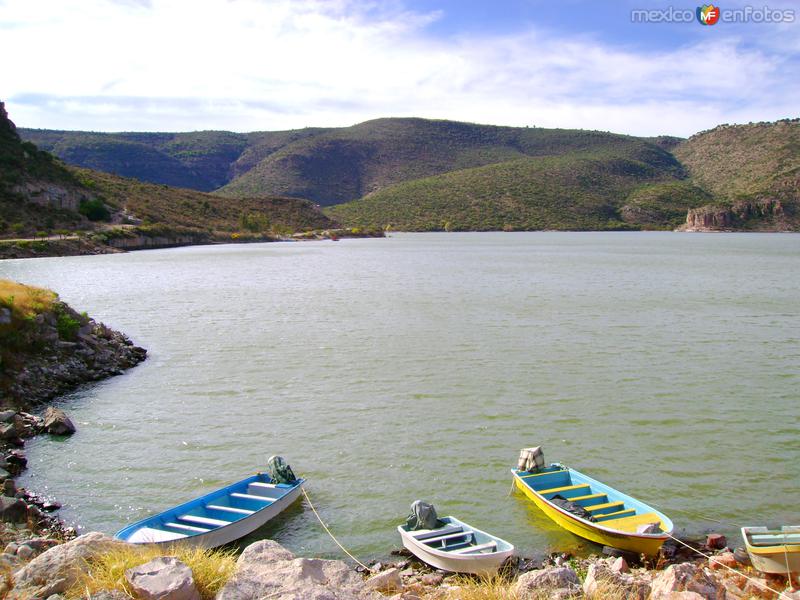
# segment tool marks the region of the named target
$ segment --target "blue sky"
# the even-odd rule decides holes
[[[286,129],[308,126],[343,126],[384,116],[418,116],[510,125],[600,129],[640,135],[689,135],[718,124],[797,117],[800,82],[800,4],[783,0],[762,3],[737,0],[722,5],[722,11],[743,8],[797,11],[792,23],[633,23],[631,10],[695,10],[697,3],[643,1],[513,0],[490,2],[443,0],[397,0],[361,3],[350,0],[204,0],[196,3],[173,0],[0,0],[0,52],[6,58],[0,77],[0,97],[19,126],[112,131],[226,129],[241,131]]]

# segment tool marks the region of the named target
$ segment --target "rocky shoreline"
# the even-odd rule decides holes
[[[72,239],[46,239],[17,241],[0,239],[0,260],[11,259],[55,257],[112,254],[143,250],[182,247],[186,246],[299,241],[336,240],[350,238],[385,237],[383,230],[330,229],[298,233],[288,237],[249,234],[233,237],[229,234],[217,236],[210,235],[206,232],[176,236],[135,234],[113,236],[104,240],[100,237],[84,236]]]
[[[0,395],[0,486],[0,541],[6,550],[0,557],[0,570],[10,571],[35,554],[76,536],[74,529],[65,526],[52,512],[61,507],[58,503],[17,488],[14,479],[28,467],[24,451],[25,440],[37,435],[72,435],[76,427],[61,409],[48,406],[40,417],[29,412],[51,400],[84,384],[115,376],[145,360],[146,350],[136,346],[124,335],[74,310],[48,290],[27,286],[0,279],[4,295],[0,300]]]
[[[89,600],[120,600],[128,598],[168,600],[372,600],[542,600],[547,599],[628,600],[737,600],[750,598],[792,600],[800,599],[800,592],[787,590],[785,578],[766,578],[751,569],[746,553],[725,548],[722,536],[711,536],[719,549],[704,547],[709,556],[681,557],[678,551],[668,560],[669,549],[654,563],[643,565],[634,556],[630,565],[624,556],[593,556],[583,559],[555,553],[542,562],[517,560],[493,580],[438,572],[405,555],[393,563],[372,564],[370,574],[360,573],[342,561],[298,557],[273,540],[263,540],[246,547],[233,565],[229,554],[206,551],[199,555],[185,549],[160,550],[122,543],[94,531],[63,543],[55,539],[34,539],[22,544],[9,543],[0,561],[7,568],[14,566],[13,574],[0,583],[0,596],[13,600],[47,599],[54,600],[80,596]],[[107,556],[112,556],[113,570],[109,579]]]

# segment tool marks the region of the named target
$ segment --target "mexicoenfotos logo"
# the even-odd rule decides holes
[[[712,4],[710,5],[704,5],[696,9],[696,16],[698,21],[703,25],[712,25],[716,24],[720,16],[720,9]]]
[[[662,9],[635,9],[631,11],[631,22],[636,23],[690,23],[695,21],[705,26],[715,25],[719,22],[726,23],[794,23],[796,17],[794,9],[772,9],[767,6],[756,7],[752,6],[746,6],[742,8],[726,9],[710,4],[704,4],[694,10],[670,6]]]

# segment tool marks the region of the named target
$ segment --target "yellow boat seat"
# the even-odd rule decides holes
[[[521,479],[525,479],[544,476],[546,475],[550,475],[558,473],[564,473],[569,471],[566,469],[562,469],[560,470],[553,471],[523,475],[518,475]]]
[[[584,507],[588,512],[593,513],[596,511],[606,509],[613,508],[621,510],[624,506],[624,502],[620,501],[615,501]]]
[[[658,523],[663,528],[663,524],[656,512],[650,512],[637,515],[602,521],[601,526],[628,532],[635,533],[638,526],[651,523]]]
[[[553,488],[548,489],[544,490],[537,490],[539,494],[545,495],[546,494],[557,493],[585,488],[588,491],[590,488],[589,484],[579,484],[575,485],[571,485]]]

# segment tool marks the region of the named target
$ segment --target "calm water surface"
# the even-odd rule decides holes
[[[735,537],[738,524],[797,523],[800,467],[800,235],[628,233],[485,233],[477,234],[397,234],[389,239],[197,247],[106,256],[0,261],[0,276],[54,288],[68,303],[125,332],[151,352],[149,360],[123,376],[81,389],[61,402],[80,428],[69,440],[41,438],[27,443],[31,468],[21,483],[65,502],[64,516],[86,528],[112,532],[130,522],[260,469],[270,454],[281,453],[308,479],[310,496],[341,541],[361,557],[383,556],[400,542],[394,529],[416,497],[433,501],[442,514],[454,514],[512,541],[524,552],[576,546],[576,538],[559,530],[518,495],[509,496],[510,468],[522,446],[544,445],[547,459],[563,461],[665,510],[684,534],[716,529]],[[306,505],[300,503],[257,535],[273,537],[299,554],[338,554]]]

